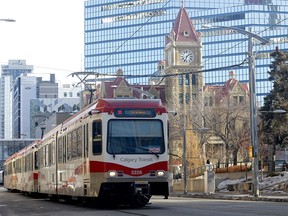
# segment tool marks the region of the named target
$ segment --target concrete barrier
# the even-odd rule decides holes
[[[198,178],[196,179],[188,179],[187,182],[187,192],[196,193],[204,193],[204,178]],[[184,183],[183,179],[175,181],[172,184],[172,192],[184,192]]]
[[[241,183],[230,185],[228,185],[227,188],[229,191],[233,191],[237,192],[246,193],[252,190],[252,182],[243,182],[245,183]]]
[[[205,193],[205,183],[204,174],[203,176],[195,178],[187,179],[187,192],[196,193]],[[223,181],[227,179],[232,179],[230,180],[245,178],[247,173],[243,172],[235,172],[233,173],[216,173],[215,176],[215,188]],[[178,180],[173,180],[172,183],[171,188],[171,192],[184,192],[184,182],[183,178]],[[245,193],[251,190],[251,184],[247,183],[241,183],[244,185],[233,186],[232,184],[228,189],[228,190],[235,191],[243,192]],[[248,173],[246,177],[251,178],[251,173]]]

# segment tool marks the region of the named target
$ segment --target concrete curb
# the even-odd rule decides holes
[[[267,195],[263,196],[255,197],[251,195],[245,194],[224,194],[220,193],[210,194],[193,194],[189,193],[185,194],[175,193],[170,194],[171,197],[177,197],[194,198],[213,199],[232,200],[254,201],[260,201],[279,202],[288,202],[288,196],[282,196],[284,197],[279,196]]]

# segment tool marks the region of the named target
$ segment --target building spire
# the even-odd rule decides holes
[[[182,6],[183,9],[184,7],[184,0],[181,0]]]
[[[196,32],[196,31],[188,14],[184,6],[184,0],[181,0],[182,4],[182,6],[173,25],[172,29],[169,36],[166,39],[166,44],[167,44],[171,41],[198,41],[200,36],[200,34]]]

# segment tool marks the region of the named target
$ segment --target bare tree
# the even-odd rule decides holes
[[[232,97],[229,96],[222,99],[221,103],[217,106],[205,106],[202,109],[200,104],[199,108],[194,110],[193,114],[196,115],[201,116],[203,125],[197,125],[197,122],[195,122],[196,127],[200,129],[202,127],[209,129],[209,132],[205,134],[206,139],[203,145],[213,136],[220,138],[224,144],[225,158],[221,158],[228,166],[231,156],[235,165],[238,159],[239,149],[241,158],[247,157],[248,146],[250,141],[249,124],[249,114],[248,107],[243,104],[233,101]],[[197,111],[195,114],[195,110]],[[205,152],[206,154],[209,152]],[[214,151],[214,149],[211,150]]]
[[[192,122],[192,116],[187,110],[183,109],[184,104],[178,104],[174,101],[168,101],[167,105],[169,110],[177,111],[177,115],[169,117],[169,138],[170,160],[170,165],[177,164],[183,164],[183,155],[184,135],[186,138],[186,155],[187,171],[197,167],[204,165],[201,158],[202,154],[201,150],[200,137],[196,133],[193,128]]]

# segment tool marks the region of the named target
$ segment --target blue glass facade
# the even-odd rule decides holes
[[[157,70],[157,62],[164,58],[164,50],[165,36],[171,31],[172,25],[181,6],[181,0],[136,0],[132,1],[100,0],[87,0],[85,4],[85,70],[99,72],[105,74],[115,74],[116,70],[121,68],[125,74],[137,75],[152,74]],[[199,1],[185,0],[185,7],[190,16],[197,31],[202,32],[203,47],[202,51],[203,59],[203,70],[224,67],[241,63],[247,57],[248,45],[247,36],[219,28],[203,29],[204,24],[223,26],[234,26],[259,35],[268,39],[272,39],[278,43],[263,47],[255,42],[253,49],[257,58],[256,63],[256,90],[259,102],[268,92],[272,85],[267,79],[268,66],[272,59],[268,56],[278,45],[281,50],[287,49],[288,17],[288,1],[280,0],[240,0],[236,1],[226,0],[205,0]],[[222,84],[228,79],[230,70],[235,70],[237,79],[244,82],[248,82],[248,65],[244,64],[241,68],[233,68],[229,67],[209,72],[203,73],[204,80],[207,85],[213,85]],[[146,83],[148,78],[134,78],[132,83]]]

